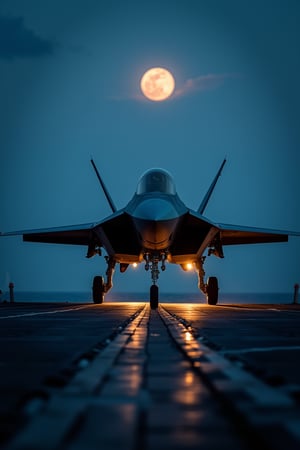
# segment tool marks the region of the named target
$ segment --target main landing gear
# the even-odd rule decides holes
[[[106,282],[104,282],[104,278],[101,276],[95,276],[93,282],[92,292],[93,298],[93,302],[96,304],[101,304],[103,303],[105,294],[110,290],[113,284],[112,283],[112,278],[115,270],[115,266],[116,262],[113,258],[107,256],[106,259],[108,267],[107,266],[106,277]]]
[[[207,302],[209,305],[216,305],[218,301],[218,289],[219,291],[218,285],[218,281],[216,277],[209,277],[207,280],[206,288],[206,292]]]
[[[158,266],[161,261],[161,270],[165,271],[166,268],[165,263],[167,256],[166,252],[148,253],[148,252],[144,254],[145,266],[146,271],[151,271],[152,284],[150,288],[150,305],[151,309],[157,309],[159,304],[159,288],[157,284],[160,271]],[[205,259],[204,255],[195,262],[195,266],[198,274],[198,287],[205,295],[207,299],[207,303],[210,305],[216,305],[218,301],[218,293],[219,289],[218,285],[218,281],[216,277],[208,277],[206,284],[204,281],[205,272],[203,267]],[[93,282],[93,301],[97,304],[102,304],[106,293],[112,288],[112,279],[115,269],[116,261],[111,257],[106,256],[107,265],[106,276],[106,283],[102,276],[95,276]],[[128,264],[120,264],[120,269],[122,273],[127,269]]]
[[[218,301],[218,293],[219,289],[218,285],[218,281],[216,277],[209,277],[206,284],[204,281],[205,272],[203,266],[205,260],[205,256],[202,256],[196,263],[195,265],[197,270],[198,276],[198,286],[201,291],[205,294],[207,299],[207,303],[210,305],[216,305]]]

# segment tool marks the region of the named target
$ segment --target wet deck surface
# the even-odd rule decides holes
[[[101,305],[55,304],[32,304],[0,305],[1,340],[0,355],[1,374],[0,381],[0,445],[5,449],[117,449],[147,450],[174,449],[239,450],[257,448],[280,450],[287,448],[291,450],[300,448],[300,308],[292,305],[222,305],[215,307],[191,304],[164,304],[156,311],[151,311],[146,303],[113,303]]]

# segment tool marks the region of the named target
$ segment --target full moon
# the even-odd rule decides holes
[[[158,67],[156,68],[152,68],[145,72],[141,79],[140,86],[143,93],[147,98],[153,101],[162,101],[170,97],[174,90],[175,86],[175,81],[173,76],[168,70],[163,68]]]

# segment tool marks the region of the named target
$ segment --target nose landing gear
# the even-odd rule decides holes
[[[152,285],[150,288],[150,305],[151,309],[157,309],[159,302],[159,289],[157,283],[159,276],[160,272],[158,266],[159,261],[161,261],[161,269],[163,272],[166,268],[165,263],[167,256],[166,252],[156,253],[151,254],[146,252],[144,256],[145,262],[145,269],[147,272],[150,268],[151,272]]]
[[[150,288],[150,305],[151,309],[156,309],[158,308],[159,300],[159,290],[158,286],[153,284]]]

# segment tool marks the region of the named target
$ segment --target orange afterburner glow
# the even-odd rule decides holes
[[[145,72],[141,80],[140,85],[142,91],[145,96],[149,99],[153,101],[162,101],[170,97],[174,90],[175,86],[175,81],[173,75],[166,69],[159,67],[155,67],[157,68],[152,68]]]

